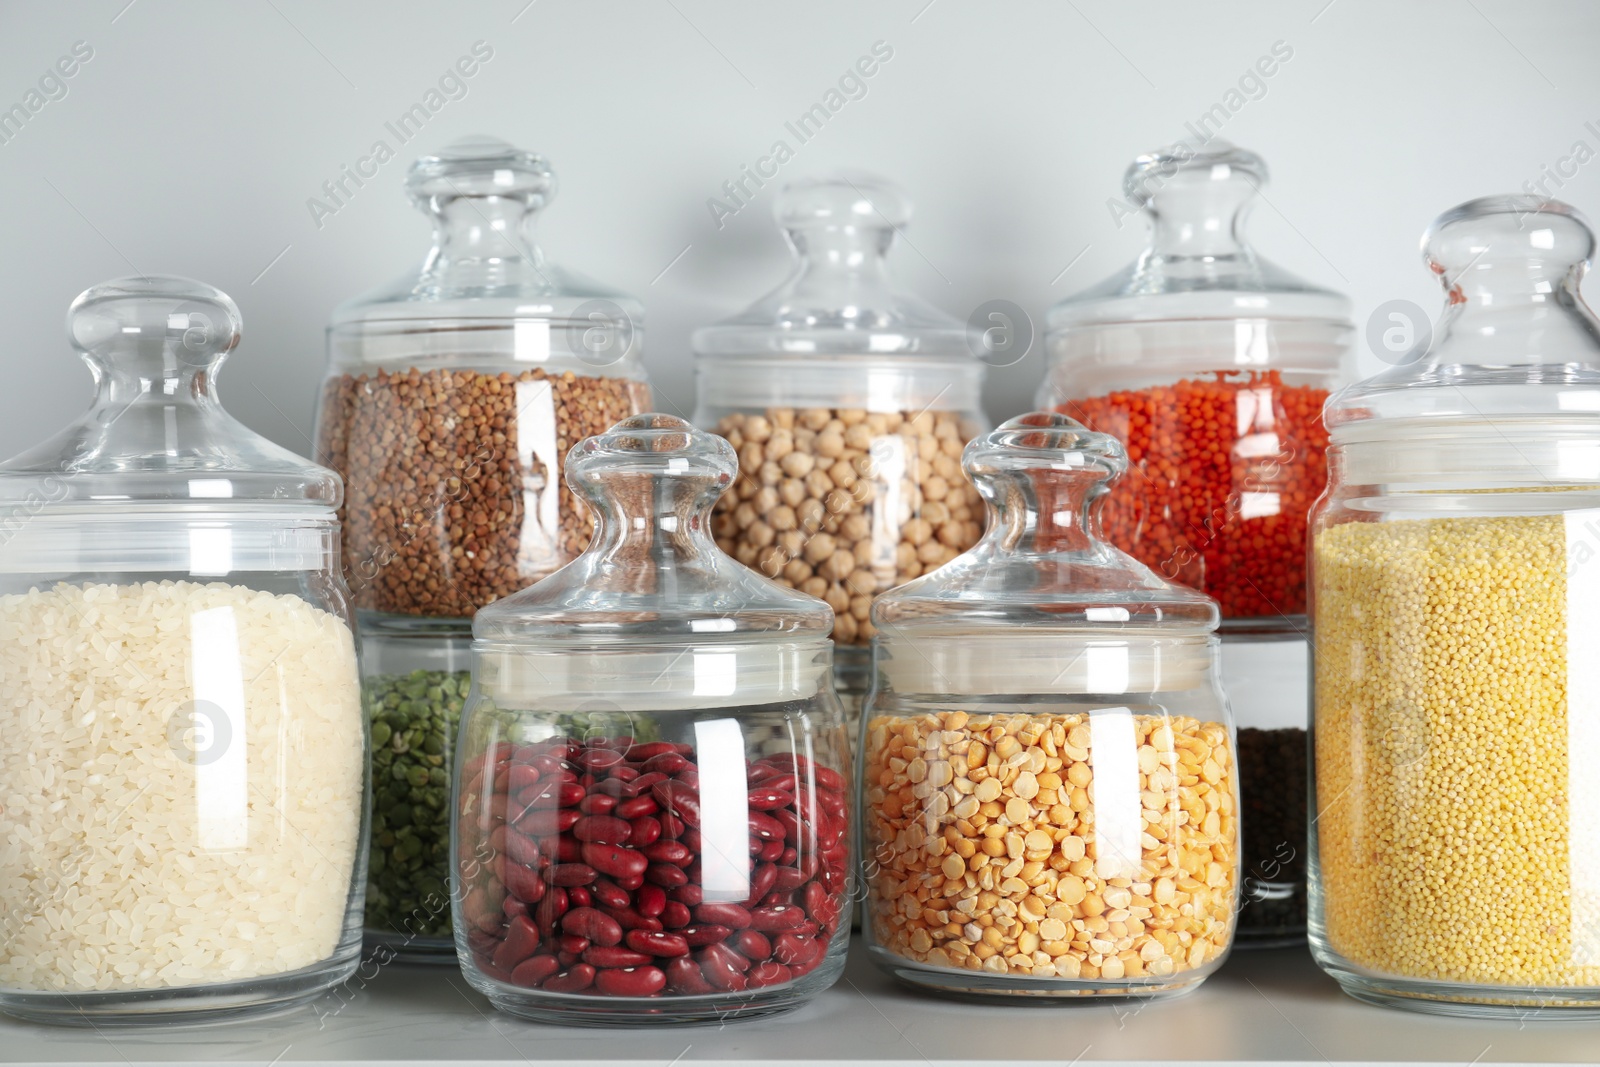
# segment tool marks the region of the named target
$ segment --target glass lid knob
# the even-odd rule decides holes
[[[1453,303],[1462,303],[1475,296],[1485,304],[1493,303],[1497,289],[1504,299],[1518,292],[1534,297],[1551,294],[1570,285],[1574,289],[1595,250],[1595,235],[1578,210],[1559,201],[1527,196],[1496,196],[1469,201],[1441,215],[1423,235],[1422,246],[1425,263],[1441,279]]]
[[[70,341],[93,369],[98,381],[102,378],[140,380],[182,377],[215,368],[240,342],[243,320],[233,300],[220,290],[190,279],[172,276],[124,277],[97,285],[80,294],[69,308],[67,325]]]
[[[1098,545],[1100,535],[1095,515],[1096,506],[1128,465],[1125,449],[1115,437],[1090,430],[1068,416],[1050,412],[1035,412],[1012,419],[966,446],[962,460],[963,468],[985,502],[995,510],[1002,543],[1008,550],[1087,551]]]

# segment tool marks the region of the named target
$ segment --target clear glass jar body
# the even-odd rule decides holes
[[[390,631],[364,634],[361,657],[363,696],[372,738],[373,813],[364,922],[368,941],[387,957],[409,962],[455,963],[449,891],[450,777],[457,731],[470,686],[470,637],[463,634]]]
[[[1305,611],[1306,516],[1325,485],[1327,433],[1321,422],[1321,406],[1339,382],[1336,366],[1296,366],[1295,351],[1340,352],[1349,344],[1349,326],[1314,323],[1237,320],[1107,324],[1051,334],[1046,341],[1052,368],[1041,390],[1041,403],[1125,441],[1132,470],[1104,505],[1102,516],[1109,541],[1164,576],[1214,596],[1222,609],[1224,631],[1292,633]]]
[[[318,454],[345,478],[344,567],[357,606],[374,626],[406,627],[408,617],[469,619],[478,608],[532,583],[574,558],[587,542],[591,519],[561,479],[561,463],[573,444],[649,407],[649,387],[635,363],[591,365],[560,353],[581,349],[588,322],[551,323],[532,317],[524,321],[344,325],[329,330],[332,368],[322,392],[317,421]]]
[[[457,939],[466,978],[501,1010],[545,1022],[605,1026],[709,1021],[771,1013],[794,1006],[831,985],[843,970],[850,919],[849,757],[841,708],[831,692],[827,646],[785,651],[703,647],[688,655],[700,677],[769,674],[776,654],[799,684],[796,699],[750,705],[733,696],[689,706],[669,698],[654,705],[563,692],[551,680],[579,676],[568,655],[557,658],[479,644],[472,695],[463,725],[460,782],[456,798]],[[684,649],[641,647],[583,659],[581,674],[645,682],[640,665],[659,675]]]
[[[1268,948],[1303,943],[1306,929],[1306,896],[1309,692],[1309,649],[1305,636],[1263,634],[1225,636],[1221,649],[1221,680],[1237,725],[1239,807],[1243,878],[1234,944],[1242,948]]]
[[[875,963],[901,980],[944,992],[1019,997],[1077,997],[1174,994],[1193,987],[1220,967],[1232,942],[1239,873],[1236,770],[1226,706],[1209,670],[1203,670],[1159,691],[970,697],[895,692],[880,680],[864,717],[862,851],[867,871],[862,930]],[[1215,638],[1192,647],[1149,648],[1144,640],[1075,642],[1059,635],[1050,643],[1070,660],[1075,652],[1099,671],[1119,671],[1162,654],[1207,663],[1215,654]]]
[[[8,526],[0,547],[0,721],[9,740],[0,759],[0,894],[5,904],[0,951],[0,1010],[35,1021],[76,1025],[212,1021],[282,1010],[311,1001],[351,975],[359,962],[367,844],[367,743],[350,596],[339,574],[338,477],[258,437],[229,416],[214,393],[220,365],[240,339],[239,311],[224,293],[184,278],[136,277],[105,283],[81,294],[68,313],[69,336],[95,374],[96,394],[88,413],[53,437],[0,465],[0,501]]]
[[[1593,427],[1574,428],[1566,447],[1504,421],[1500,425],[1547,474],[1518,485],[1485,475],[1471,453],[1490,444],[1478,433],[1441,448],[1461,456],[1454,475],[1420,483],[1362,472],[1387,466],[1406,443],[1394,440],[1335,446],[1329,495],[1314,518],[1312,574],[1314,637],[1314,773],[1310,939],[1317,961],[1359,999],[1449,1014],[1600,1013],[1600,844],[1586,818],[1596,787],[1581,754],[1593,749],[1600,684],[1591,667],[1600,577],[1593,559],[1600,541],[1600,473],[1590,461]]]

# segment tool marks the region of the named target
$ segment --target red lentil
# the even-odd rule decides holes
[[[1327,434],[1320,417],[1327,389],[1285,383],[1279,370],[1237,372],[1223,371],[1166,385],[1068,401],[1057,408],[1095,430],[1118,436],[1127,446],[1131,470],[1107,498],[1101,512],[1105,538],[1169,578],[1204,591],[1219,600],[1224,617],[1235,618],[1304,614],[1307,514],[1325,484]]]

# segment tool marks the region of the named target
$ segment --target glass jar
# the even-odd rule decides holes
[[[1180,144],[1137,158],[1125,175],[1124,191],[1152,220],[1151,246],[1130,268],[1058,304],[1050,311],[1046,345],[1050,366],[1039,401],[1124,441],[1132,470],[1103,508],[1108,540],[1166,577],[1209,593],[1219,601],[1224,629],[1293,633],[1302,628],[1305,609],[1306,515],[1325,484],[1325,434],[1320,419],[1323,400],[1344,375],[1351,335],[1347,298],[1312,286],[1261,260],[1243,238],[1244,219],[1266,177],[1265,163],[1251,153],[1214,138],[1199,149]]]
[[[413,163],[405,183],[412,201],[434,221],[434,243],[420,272],[338,307],[329,331],[329,372],[320,397],[317,442],[320,453],[345,478],[344,569],[365,627],[423,627],[435,620],[470,620],[477,609],[556,570],[584,549],[590,526],[581,502],[562,485],[560,463],[572,445],[649,406],[649,391],[639,359],[643,315],[636,300],[548,264],[534,239],[532,222],[554,193],[555,178],[545,158],[490,138],[468,138]]]
[[[0,1010],[35,1021],[84,1025],[213,1020],[278,1010],[311,1000],[350,976],[358,965],[366,847],[366,742],[349,597],[338,568],[339,477],[260,438],[228,415],[216,397],[216,373],[241,336],[238,309],[224,293],[186,278],[136,277],[105,283],[80,294],[68,313],[69,338],[93,371],[97,393],[87,414],[50,439],[0,465],[0,720],[7,742],[0,754]]]
[[[543,581],[480,611],[474,623],[474,684],[463,720],[454,831],[456,939],[468,980],[503,1011],[548,1022],[607,1026],[719,1020],[793,1007],[833,983],[843,970],[849,923],[850,773],[842,710],[831,684],[830,613],[824,603],[777,585],[723,555],[710,536],[712,506],[734,482],[737,458],[729,443],[668,415],[633,417],[573,449],[566,476],[597,517],[594,539],[579,560]]]
[[[1358,999],[1447,1015],[1600,1015],[1600,831],[1584,820],[1600,807],[1600,787],[1583,757],[1600,743],[1600,680],[1594,650],[1600,614],[1600,323],[1578,294],[1595,235],[1577,211],[1557,201],[1515,196],[1468,201],[1439,217],[1423,239],[1425,262],[1447,290],[1446,308],[1430,339],[1400,364],[1341,392],[1328,403],[1330,482],[1313,520],[1314,805],[1310,941],[1318,962]]]
[[[862,927],[874,963],[902,981],[947,992],[1032,997],[1153,996],[1191,988],[1217,969],[1230,947],[1240,874],[1236,761],[1228,706],[1216,677],[1218,608],[1206,595],[1166,581],[1102,540],[1096,512],[1108,486],[1128,465],[1121,443],[1057,413],[1036,413],[1011,420],[967,446],[962,466],[992,512],[981,542],[952,563],[881,597],[874,609],[876,682],[864,717],[861,811],[866,897]]]
[[[364,633],[361,652],[363,691],[372,739],[373,812],[364,922],[369,941],[383,950],[376,956],[413,962],[448,962],[454,960],[449,891],[450,772],[457,730],[470,685],[470,636],[407,631]]]
[[[740,473],[715,516],[716,541],[731,556],[778,582],[825,600],[834,611],[836,683],[852,723],[870,684],[871,603],[877,594],[941,565],[975,543],[982,530],[980,502],[959,474],[960,449],[987,426],[980,404],[984,365],[975,355],[965,325],[893,285],[887,266],[887,251],[911,215],[911,202],[895,185],[875,176],[852,173],[789,184],[774,207],[796,261],[789,280],[737,316],[695,331],[697,401],[694,423],[728,438],[738,452]]]

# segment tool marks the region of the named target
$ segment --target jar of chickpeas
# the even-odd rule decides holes
[[[964,444],[987,427],[979,404],[984,368],[963,324],[891,284],[885,255],[912,212],[906,194],[879,177],[850,174],[790,184],[777,199],[776,214],[797,262],[788,281],[737,316],[696,331],[697,425],[726,437],[739,454],[739,476],[717,507],[714,535],[725,552],[779,582],[825,600],[833,609],[836,682],[852,722],[868,687],[871,608],[876,595],[944,564],[978,541],[985,511],[958,466]]]
[[[1600,822],[1600,782],[1589,763],[1600,738],[1600,322],[1578,291],[1595,246],[1595,233],[1572,207],[1543,198],[1511,196],[1468,201],[1436,219],[1422,242],[1426,266],[1444,285],[1447,303],[1430,338],[1393,367],[1335,395],[1328,403],[1330,482],[1312,518],[1313,788],[1310,942],[1317,961],[1357,999],[1436,1013],[1541,1018],[1600,1017]]]
[[[978,544],[951,563],[880,598],[873,609],[875,682],[862,719],[861,836],[866,893],[862,928],[874,963],[902,981],[951,993],[1040,997],[1156,996],[1190,989],[1218,969],[1233,940],[1240,881],[1237,765],[1230,714],[1217,678],[1218,605],[1203,594],[1167,581],[1102,540],[1097,511],[1108,486],[1128,465],[1122,444],[1057,413],[1037,413],[1016,418],[966,446],[963,469],[997,516]]]

